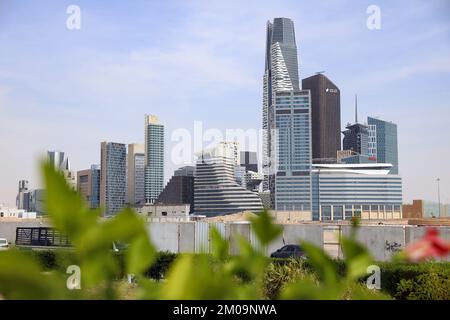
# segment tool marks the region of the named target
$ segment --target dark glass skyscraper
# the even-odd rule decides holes
[[[263,130],[263,169],[264,177],[263,190],[271,192],[273,207],[275,186],[274,180],[276,168],[275,161],[275,152],[274,133],[275,129],[274,100],[273,102],[275,92],[299,90],[298,61],[294,27],[293,20],[286,18],[275,18],[273,22],[267,22],[266,44],[265,65],[263,92],[263,122],[262,126]]]
[[[397,132],[397,126],[395,123],[389,122],[374,118],[368,117],[368,126],[375,126],[376,146],[376,159],[378,163],[391,163],[393,166],[389,174],[399,174],[398,163],[398,155]]]
[[[368,126],[358,123],[350,125],[350,124],[345,128],[348,130],[343,131],[344,136],[343,143],[343,150],[351,150],[359,154],[364,155],[368,155],[369,151],[369,146],[368,148],[369,140],[369,135]]]
[[[332,81],[322,74],[317,74],[302,80],[302,86],[303,90],[309,89],[311,92],[311,118],[312,140],[312,154],[313,162],[319,163],[328,159],[336,159],[337,151],[341,149],[341,127],[340,104],[340,90]]]

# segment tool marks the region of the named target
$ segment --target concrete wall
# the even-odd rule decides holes
[[[239,247],[238,238],[241,237],[249,242],[256,248],[261,250],[268,255],[286,244],[298,244],[302,241],[307,241],[325,249],[333,257],[342,257],[342,253],[338,242],[339,234],[346,236],[350,235],[351,226],[303,224],[289,224],[281,225],[283,229],[282,235],[276,239],[266,248],[262,248],[249,223],[217,223],[195,222],[165,222],[161,223],[151,223],[147,226],[152,241],[158,250],[176,252],[193,252],[210,251],[211,240],[209,236],[210,229],[215,225],[224,238],[230,241],[230,254],[239,254]],[[402,250],[407,245],[423,237],[426,231],[426,227],[416,226],[359,226],[357,234],[357,239],[368,248],[375,260],[382,261],[389,260],[395,251]],[[41,222],[29,220],[29,221],[0,222],[0,238],[5,238],[14,244],[16,227],[48,227],[49,225]],[[440,232],[441,237],[450,241],[450,227],[436,227]]]
[[[389,260],[394,253],[405,248],[405,227],[401,226],[360,226],[357,231],[357,239],[368,248],[375,260],[380,261],[384,261]],[[345,236],[350,236],[351,226],[342,226],[342,234]]]

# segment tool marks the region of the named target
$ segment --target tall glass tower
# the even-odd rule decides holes
[[[105,216],[111,216],[117,213],[124,208],[126,200],[126,158],[127,154],[126,145],[124,144],[112,142],[101,142],[101,156],[100,179],[100,204],[105,210]]]
[[[274,18],[273,23],[267,21],[265,68],[263,83],[263,119],[262,123],[263,133],[263,158],[262,156],[264,178],[263,187],[264,192],[270,191],[271,197],[271,207],[274,207],[275,177],[276,167],[274,135],[275,128],[274,103],[275,92],[299,90],[299,83],[297,49],[295,38],[295,34],[293,20],[286,18]]]
[[[145,115],[145,141],[144,150],[145,154],[144,158],[145,166],[144,194],[146,203],[154,203],[163,189],[164,175],[164,126],[159,123],[158,117],[151,115]]]
[[[274,137],[274,142],[276,146],[276,163],[275,186],[275,209],[286,211],[311,211],[311,166],[312,160],[311,156],[312,152],[311,139],[311,96],[309,90],[293,90],[291,91],[274,93],[275,101],[274,105],[275,113],[275,121],[276,131]]]

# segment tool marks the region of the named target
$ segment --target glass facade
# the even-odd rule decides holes
[[[134,204],[143,203],[145,198],[144,193],[145,169],[145,155],[142,153],[138,153],[134,155],[134,197],[133,195]]]
[[[363,219],[401,219],[402,192],[402,180],[400,176],[384,174],[361,174],[339,173],[321,173],[320,170],[313,170],[312,186],[313,216],[313,220],[347,220],[354,216],[360,217]]]
[[[155,122],[152,118],[152,116],[146,116],[145,135],[145,179],[144,183],[145,203],[154,203],[163,189],[164,177],[164,126]]]
[[[126,164],[127,152],[125,144],[110,142],[102,142],[101,157],[101,175],[100,179],[101,183],[101,204],[105,209],[105,215],[110,216],[115,214],[124,208],[126,200]]]
[[[262,121],[263,137],[263,151],[262,160],[264,177],[263,186],[263,191],[270,191],[270,207],[274,207],[275,180],[274,176],[276,169],[274,165],[275,161],[275,152],[274,145],[276,142],[272,136],[275,129],[275,117],[273,105],[275,92],[290,90],[299,90],[298,61],[294,27],[293,20],[286,18],[276,18],[271,22],[267,22],[265,63],[265,69],[263,87],[263,117]]]
[[[369,155],[369,132],[368,127],[362,124],[357,123],[352,125],[348,125],[346,130],[343,132],[344,136],[343,143],[343,150],[351,150],[357,153],[364,155]]]
[[[275,120],[276,161],[275,194],[275,210],[284,210],[307,211],[311,210],[311,127],[310,104],[310,90],[299,91],[279,92],[274,94]]]
[[[392,163],[392,168],[390,174],[399,174],[398,159],[398,154],[397,131],[397,125],[391,122],[384,121],[379,119],[368,117],[368,122],[369,126],[374,126],[376,129],[376,155],[378,163]]]

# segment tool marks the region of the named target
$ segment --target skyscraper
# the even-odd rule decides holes
[[[132,206],[143,204],[145,200],[144,194],[145,160],[144,144],[128,144],[128,170],[127,177],[128,185],[127,183],[128,193],[128,203]]]
[[[47,159],[56,169],[63,170],[70,170],[70,164],[69,160],[66,156],[65,158],[65,153],[60,151],[48,151],[47,154]]]
[[[154,203],[163,189],[164,177],[164,126],[159,123],[158,117],[151,115],[145,115],[145,146],[144,144],[145,152],[145,170],[144,193],[146,203]]]
[[[376,159],[378,163],[390,163],[393,165],[390,174],[399,174],[398,161],[398,154],[397,131],[397,126],[395,123],[389,122],[374,118],[368,116],[368,122],[369,126],[375,127],[376,141]]]
[[[100,204],[105,210],[105,216],[112,216],[125,207],[126,197],[126,145],[124,144],[112,142],[101,142],[101,160],[100,183]]]
[[[18,194],[16,198],[16,205],[18,209],[23,209],[27,210],[29,209],[30,195],[28,187],[29,182],[26,180],[20,180],[18,186]]]
[[[275,210],[311,211],[311,120],[310,107],[311,99],[309,90],[292,90],[294,91],[274,92],[275,108],[276,144],[276,165],[275,188]]]
[[[362,155],[369,156],[369,129],[367,125],[362,124],[358,122],[357,96],[355,96],[355,124],[348,124],[346,127],[347,130],[343,131],[344,136],[343,143],[343,150],[350,150]]]
[[[312,141],[312,154],[313,162],[327,162],[326,159],[336,159],[336,155],[337,151],[341,150],[341,127],[340,104],[340,90],[333,82],[324,75],[320,73],[302,80],[302,90],[311,90],[311,119]]]
[[[91,209],[98,208],[100,204],[100,165],[92,165],[90,169],[78,171],[77,174],[77,191],[79,192],[89,205]]]
[[[359,154],[364,155],[369,155],[369,145],[368,143],[369,139],[369,135],[368,126],[358,123],[353,124],[348,124],[346,128],[347,130],[343,131],[344,136],[343,143],[343,150],[351,150]]]
[[[280,91],[299,90],[298,61],[294,27],[293,20],[286,18],[275,18],[273,23],[267,21],[265,64],[265,69],[263,83],[263,119],[262,123],[263,133],[263,169],[264,177],[263,190],[270,191],[272,200],[275,192],[275,148],[273,140],[273,132],[275,129],[275,117],[273,107],[274,92]]]
[[[47,154],[47,161],[53,165],[55,169],[60,171],[64,176],[66,180],[66,181],[72,188],[76,189],[77,185],[76,178],[76,174],[73,170],[72,172],[71,169],[70,163],[68,157],[66,157],[64,152],[58,151],[48,151]]]

